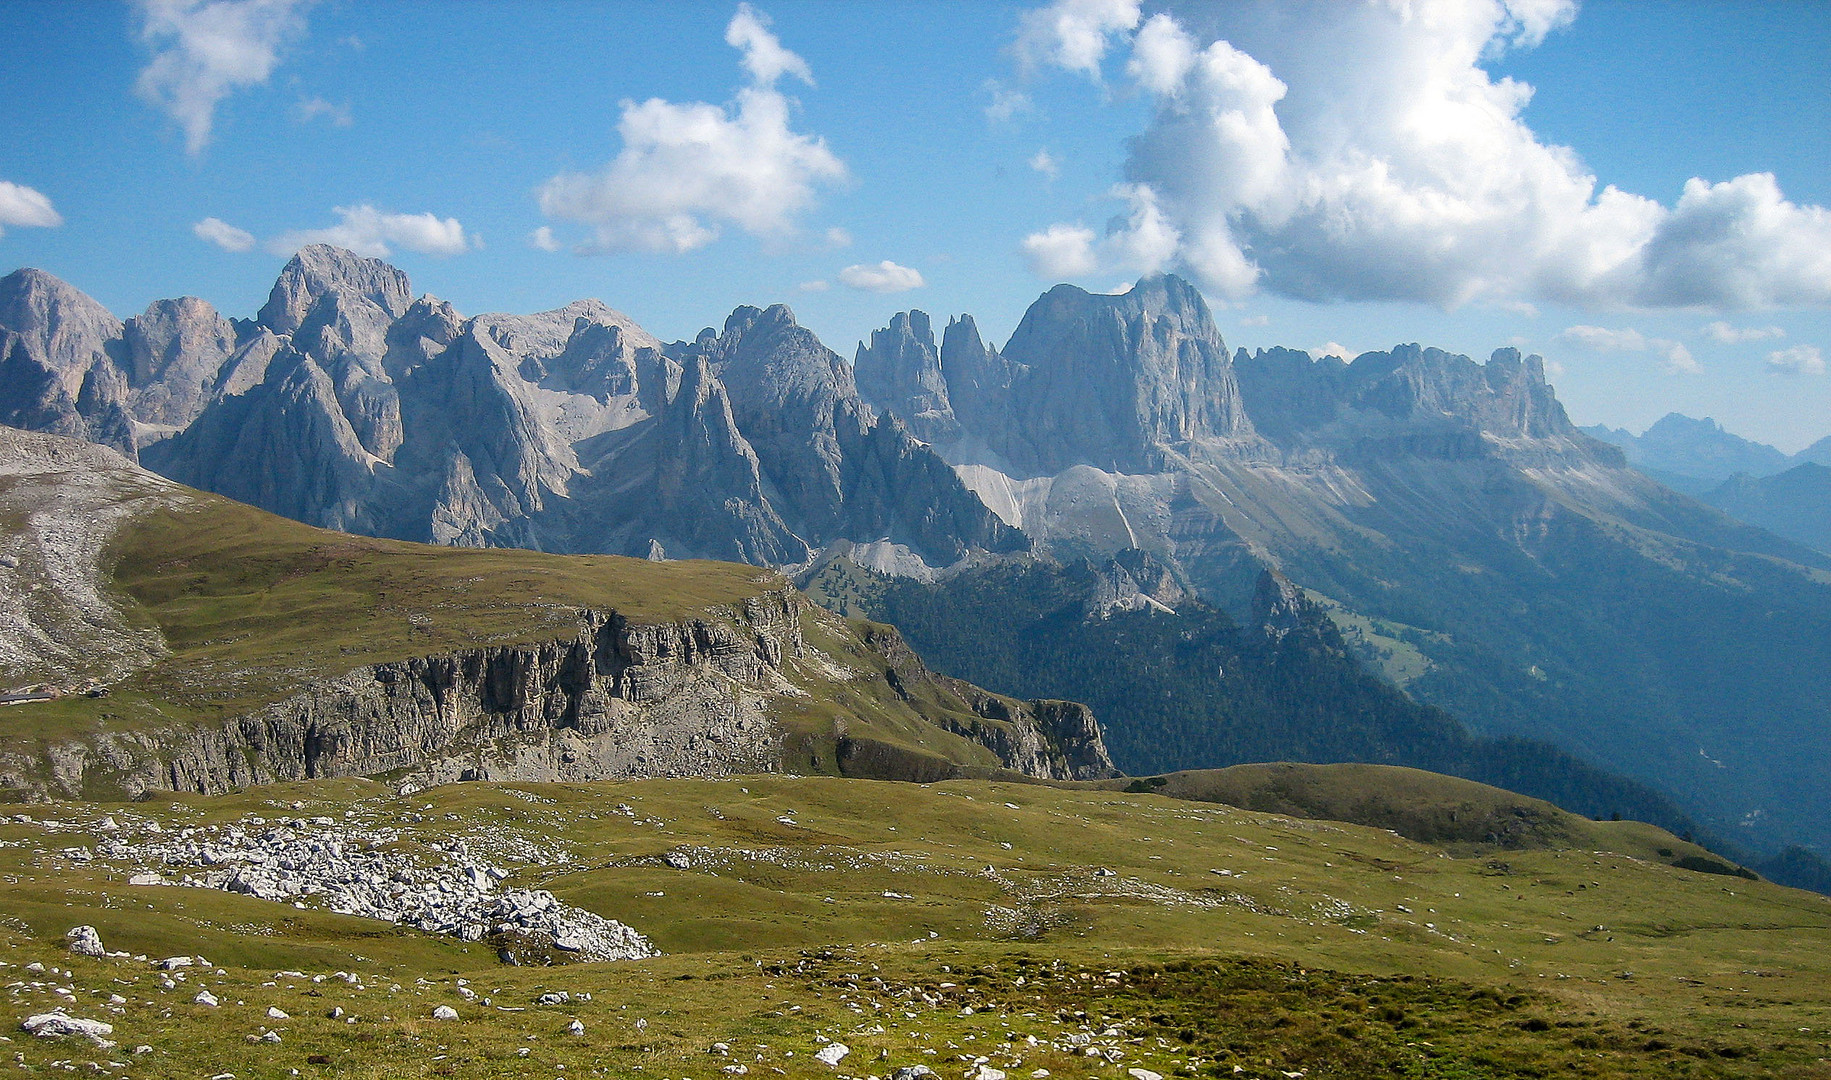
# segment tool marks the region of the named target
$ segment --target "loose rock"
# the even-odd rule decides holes
[[[68,930],[66,937],[69,950],[80,955],[100,958],[106,956],[106,951],[95,928],[89,925],[81,925]]]

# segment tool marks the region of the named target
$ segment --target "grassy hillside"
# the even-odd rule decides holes
[[[724,618],[750,598],[791,587],[778,573],[748,565],[702,561],[653,562],[615,556],[566,556],[524,550],[452,548],[354,536],[308,527],[220,497],[179,489],[177,503],[136,517],[112,537],[102,567],[106,588],[131,624],[156,628],[170,650],[157,662],[110,686],[105,697],[72,696],[0,709],[0,746],[29,758],[42,743],[82,737],[97,730],[129,731],[222,721],[299,692],[306,684],[373,665],[482,647],[570,639],[578,634],[580,610],[615,611],[635,623]],[[891,661],[860,636],[882,631],[814,609],[803,615],[802,637],[821,654],[784,666],[791,686],[773,698],[774,717],[790,735],[785,762],[796,771],[935,778],[962,766],[991,773],[1000,763],[991,750],[954,732],[999,727],[926,678],[891,682]]]
[[[404,798],[361,780],[291,785],[217,799],[181,798],[129,805],[57,804],[0,825],[0,945],[12,1021],[55,1004],[116,1024],[117,1050],[14,1036],[28,1069],[96,1060],[103,1075],[432,1077],[740,1075],[807,1077],[883,1075],[915,1063],[958,1078],[982,1063],[1015,1076],[1126,1077],[1125,1069],[1216,1077],[1831,1076],[1831,902],[1802,892],[1665,865],[1646,846],[1680,844],[1634,824],[1588,823],[1567,847],[1549,830],[1534,847],[1431,846],[1371,828],[1138,793],[974,781],[919,785],[780,776],[588,785],[456,784]],[[484,946],[224,892],[124,885],[132,862],[75,855],[103,841],[102,819],[196,829],[261,816],[394,823],[406,851],[461,838],[507,845],[533,838],[552,852],[540,862],[510,862],[512,885],[537,885],[650,935],[665,956],[611,965],[500,967]],[[57,942],[77,923],[95,924],[108,947],[146,955],[205,954],[213,964],[166,988],[145,963],[68,958]],[[1385,774],[1359,777],[1407,805],[1466,802],[1478,793]],[[1208,777],[1207,793],[1267,786],[1239,773]],[[830,1038],[850,1048],[838,1069],[810,1059]],[[1317,771],[1287,792],[1335,789],[1340,775]],[[223,1000],[217,1009],[191,1002],[201,985]],[[562,989],[575,1000],[539,1007],[537,995]],[[431,1020],[436,1005],[457,1008],[462,1023]],[[70,974],[22,972],[34,960]]]

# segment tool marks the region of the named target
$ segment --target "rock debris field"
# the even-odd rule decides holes
[[[559,900],[545,890],[503,887],[511,872],[497,863],[506,860],[551,867],[569,861],[565,850],[499,831],[486,842],[496,851],[475,851],[473,839],[456,836],[430,843],[425,849],[443,859],[421,857],[397,829],[352,819],[250,816],[235,824],[168,829],[153,821],[120,821],[111,815],[90,827],[108,837],[93,848],[67,848],[60,854],[75,862],[105,861],[129,868],[130,885],[208,888],[383,921],[470,941],[501,939],[559,951],[581,961],[629,960],[657,954],[648,939],[628,926]],[[40,822],[54,832],[62,823]]]

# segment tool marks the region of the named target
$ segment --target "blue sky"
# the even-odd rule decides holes
[[[1831,430],[1831,74],[1831,5],[1482,0],[1156,5],[1120,0],[990,3],[394,4],[265,0],[114,5],[18,1],[0,6],[0,35],[16,45],[0,74],[0,268],[42,266],[128,316],[158,297],[193,293],[241,317],[258,308],[290,245],[328,237],[375,250],[466,312],[543,309],[596,295],[667,339],[690,336],[741,303],[784,302],[842,354],[899,309],[972,314],[1001,342],[1039,291],[1060,280],[1108,290],[1156,268],[1185,273],[1204,288],[1230,345],[1367,350],[1413,340],[1479,356],[1508,343],[1542,353],[1574,418],[1640,429],[1670,410],[1717,417],[1731,429],[1794,451]]]

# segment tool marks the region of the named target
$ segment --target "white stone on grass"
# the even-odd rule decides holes
[[[67,945],[71,952],[87,956],[100,958],[107,955],[95,927],[88,925],[82,925],[70,929],[66,934]]]
[[[114,1031],[113,1027],[106,1022],[70,1016],[61,1012],[53,1012],[28,1016],[21,1024],[22,1029],[37,1037],[58,1037],[76,1035],[86,1036],[99,1042]]]

